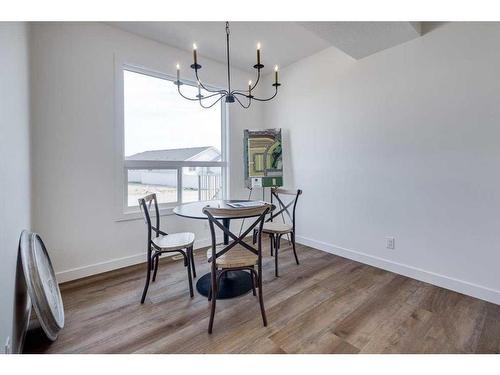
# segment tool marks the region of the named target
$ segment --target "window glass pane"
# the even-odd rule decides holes
[[[171,81],[124,70],[124,132],[125,158],[131,160],[155,160],[178,161],[192,160],[207,161],[216,161],[221,160],[221,105],[215,105],[209,109],[204,109],[196,102],[189,101],[181,97],[177,90],[177,86]],[[184,94],[190,97],[195,97],[198,92],[197,87],[185,85],[180,87]],[[203,89],[202,95],[209,95]]]
[[[150,193],[156,193],[158,202],[159,204],[164,203],[172,203],[177,202],[177,187],[178,183],[177,178],[177,170],[173,169],[163,169],[159,170],[128,170],[128,206],[133,207],[138,206],[138,199]]]
[[[221,167],[198,167],[194,168],[188,167],[190,168],[183,168],[182,182],[183,186],[182,191],[182,202],[191,202],[201,200],[222,199],[222,184]]]

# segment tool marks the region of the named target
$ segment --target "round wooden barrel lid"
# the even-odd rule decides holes
[[[50,340],[54,341],[57,337],[60,331],[64,326],[64,308],[59,288],[51,262],[45,246],[42,240],[38,234],[27,231],[23,231],[21,235],[21,257],[29,295],[38,319],[42,328]]]

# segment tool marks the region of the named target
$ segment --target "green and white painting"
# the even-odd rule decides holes
[[[245,177],[245,183],[248,188],[259,187],[274,187],[283,186],[283,173],[282,142],[281,129],[249,130],[244,130],[244,155]]]

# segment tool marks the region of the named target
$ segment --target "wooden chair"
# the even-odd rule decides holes
[[[271,209],[271,205],[267,204],[259,207],[230,209],[226,208],[205,207],[203,211],[208,218],[212,241],[212,245],[207,252],[207,259],[211,264],[211,288],[209,294],[209,300],[211,300],[211,309],[208,333],[212,333],[218,291],[218,287],[221,278],[227,271],[248,270],[252,279],[253,295],[256,295],[255,286],[255,281],[257,281],[260,308],[264,326],[267,326],[267,320],[264,307],[262,284],[262,264],[261,235],[265,217]],[[237,236],[218,221],[223,218],[239,219],[250,218],[257,218],[245,232]],[[233,241],[226,245],[221,245],[217,246],[216,239],[215,227],[218,227],[226,235],[232,239]],[[257,244],[257,248],[244,242],[245,236],[258,226],[258,234],[256,240]],[[257,271],[254,269],[257,265]]]
[[[141,304],[144,303],[150,282],[151,276],[151,271],[154,271],[152,281],[155,281],[158,269],[159,258],[162,254],[175,252],[182,254],[184,261],[184,266],[187,267],[190,295],[192,298],[194,296],[192,282],[191,268],[195,278],[196,274],[193,252],[193,245],[195,237],[193,233],[187,232],[168,234],[160,230],[160,217],[156,194],[152,193],[142,198],[138,199],[141,210],[143,212],[147,227],[148,238],[147,243],[147,272],[146,281],[141,300]],[[156,224],[152,225],[150,212],[151,204],[154,204],[154,208],[156,217]]]
[[[294,190],[288,190],[276,188],[271,188],[271,204],[275,199],[278,204],[278,211],[271,214],[264,224],[263,228],[263,232],[269,234],[270,240],[271,256],[273,256],[273,251],[274,249],[275,265],[275,276],[278,277],[278,253],[282,236],[286,235],[290,235],[290,241],[291,241],[296,264],[299,265],[299,262],[296,251],[295,233],[296,223],[296,208],[298,199],[302,192],[300,189]],[[280,195],[294,196],[290,201],[284,203]],[[283,222],[279,222],[275,220],[279,216],[281,216]],[[292,205],[292,213],[291,215],[289,209]],[[256,231],[254,231],[254,243],[256,236]],[[288,219],[289,220],[285,220],[285,214]]]

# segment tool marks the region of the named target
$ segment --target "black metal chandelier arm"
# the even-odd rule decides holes
[[[210,97],[220,95],[225,96],[226,94],[227,93],[217,92],[214,94],[209,95],[202,97],[204,98],[200,98],[203,100],[204,99],[212,98]]]
[[[177,84],[178,92],[183,98],[191,101],[197,101],[200,99],[196,98],[190,98],[181,93],[180,86],[182,85]]]
[[[200,79],[198,75],[198,70],[199,69],[195,68],[195,76],[197,81],[204,90],[208,92],[221,94],[223,93],[228,94],[228,91],[226,90],[213,90],[209,89],[203,85],[203,84]]]
[[[211,108],[212,107],[216,104],[223,98],[227,95],[221,94],[219,95],[221,95],[216,101],[211,104],[207,106],[203,105],[202,101],[204,98],[199,99],[199,103],[202,108],[207,109]]]
[[[260,101],[263,102],[272,100],[277,95],[278,91],[278,87],[276,85],[275,87],[275,91],[274,95],[271,96],[271,97],[264,99],[259,98],[255,97],[251,98],[254,100]]]
[[[210,95],[204,96],[202,96],[201,99],[202,100],[206,99],[219,95],[225,96],[227,94],[220,92],[216,92]]]
[[[201,100],[200,99],[199,97],[193,98],[186,97],[180,90],[180,85],[176,85],[178,86],[178,91],[180,95],[184,98],[188,100],[195,101]],[[214,96],[220,95],[224,95],[223,93],[217,92],[216,93],[206,96],[202,96],[201,99],[202,100],[210,98]]]
[[[260,75],[261,77],[260,70],[262,69],[258,69],[257,79],[256,80],[254,84],[251,89],[253,90],[258,84],[260,80]]]
[[[234,90],[232,94],[236,96],[238,95],[241,96],[249,98],[248,97],[248,91],[244,92],[240,92],[235,91]],[[253,96],[252,97],[253,99]]]
[[[236,92],[234,97],[239,104],[244,108],[246,109],[250,107],[251,103],[251,99],[250,97],[249,99],[247,95],[248,101],[248,104],[246,106],[240,101],[236,95],[240,94]]]

